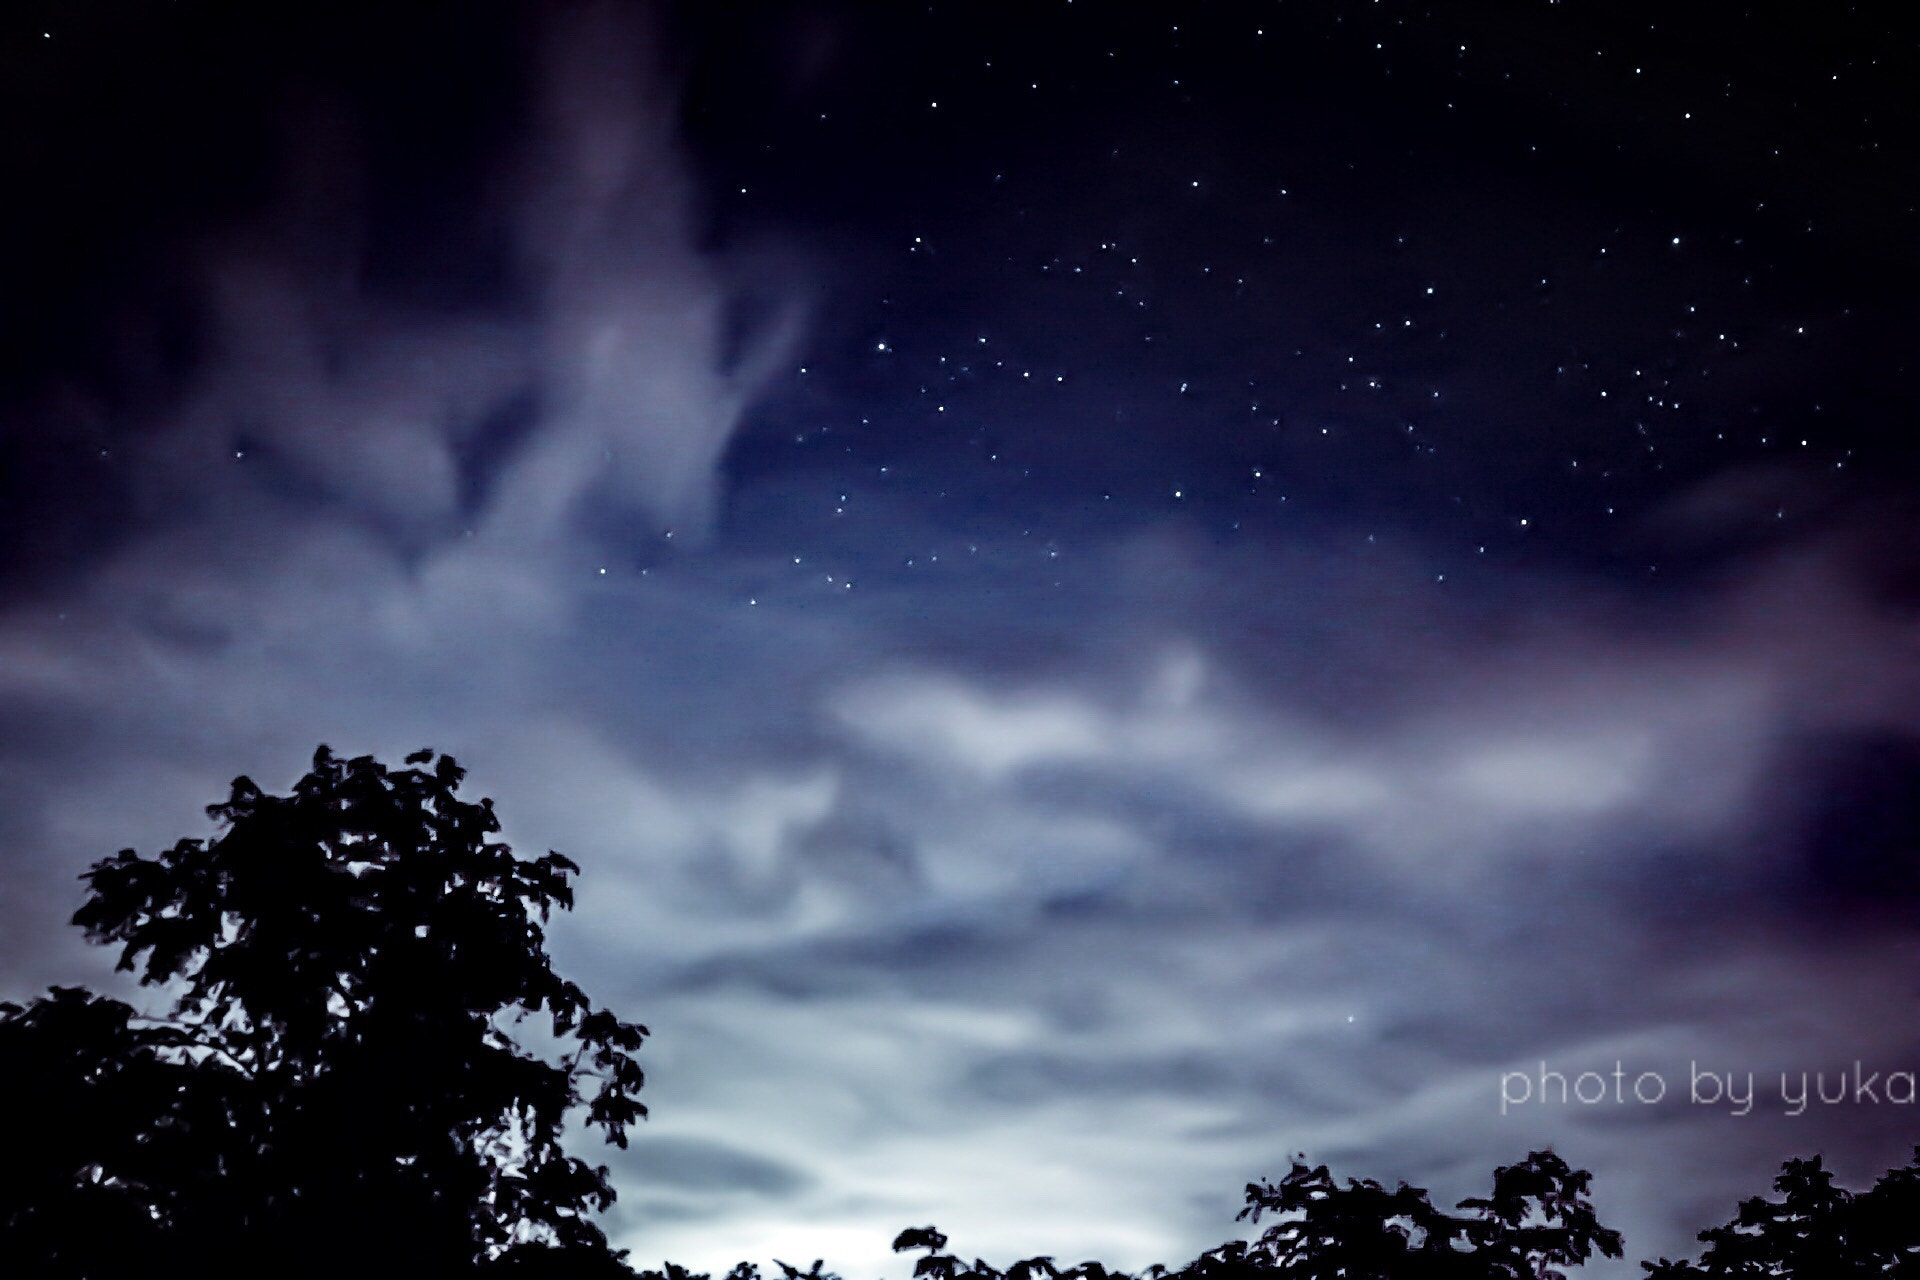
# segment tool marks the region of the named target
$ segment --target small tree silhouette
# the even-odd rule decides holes
[[[1774,1185],[1780,1200],[1753,1197],[1741,1203],[1732,1222],[1700,1232],[1699,1239],[1708,1245],[1699,1263],[1667,1260],[1641,1264],[1653,1280],[1701,1280],[1705,1277],[1782,1277],[1788,1280],[1845,1280],[1850,1277],[1888,1277],[1904,1280],[1920,1275],[1920,1148],[1916,1148],[1911,1164],[1885,1173],[1871,1189],[1857,1194],[1836,1185],[1820,1156],[1785,1161]]]
[[[1278,1217],[1256,1242],[1234,1241],[1211,1250],[1172,1274],[1158,1265],[1141,1274],[1151,1280],[1247,1280],[1278,1275],[1305,1280],[1566,1280],[1560,1267],[1584,1263],[1597,1251],[1609,1257],[1622,1256],[1620,1233],[1601,1226],[1585,1194],[1591,1177],[1550,1152],[1532,1152],[1524,1162],[1496,1169],[1491,1197],[1463,1200],[1458,1207],[1474,1213],[1455,1217],[1433,1207],[1426,1191],[1403,1183],[1391,1192],[1375,1181],[1350,1179],[1342,1188],[1322,1165],[1311,1169],[1298,1161],[1281,1181],[1248,1184],[1240,1220]],[[945,1252],[947,1236],[929,1227],[905,1230],[893,1241],[893,1250],[926,1249],[915,1270],[915,1280],[1030,1280],[1039,1272],[1058,1280],[1131,1280],[1093,1261],[1063,1270],[1045,1256],[1022,1261],[1002,1272],[977,1259],[971,1266]]]
[[[1573,1169],[1552,1151],[1541,1151],[1514,1165],[1496,1168],[1491,1196],[1464,1200],[1456,1207],[1473,1212],[1454,1216],[1432,1206],[1425,1190],[1402,1184],[1390,1192],[1373,1180],[1349,1180],[1346,1188],[1337,1187],[1324,1165],[1311,1169],[1298,1163],[1279,1184],[1250,1184],[1241,1217],[1257,1222],[1266,1212],[1285,1215],[1247,1250],[1247,1260],[1306,1280],[1376,1278],[1390,1280],[1566,1280],[1561,1267],[1582,1264],[1597,1251],[1608,1257],[1622,1256],[1620,1233],[1601,1226],[1586,1196],[1591,1174]]]
[[[491,801],[465,802],[455,794],[464,773],[452,758],[422,750],[393,771],[368,756],[344,761],[322,746],[290,796],[267,795],[245,776],[208,813],[225,827],[212,841],[185,839],[151,860],[126,849],[86,872],[90,897],[73,919],[95,943],[122,945],[119,967],[178,993],[169,1018],[143,1019],[125,1004],[65,988],[27,1006],[0,1005],[0,1091],[35,1108],[22,1142],[0,1166],[0,1249],[19,1275],[102,1277],[181,1268],[180,1274],[308,1276],[509,1274],[631,1275],[590,1215],[614,1199],[607,1172],[564,1153],[560,1139],[568,1115],[584,1101],[586,1122],[619,1146],[646,1109],[635,1099],[644,1077],[633,1056],[647,1032],[603,1009],[552,970],[542,928],[554,907],[571,908],[573,863],[556,853],[521,860],[500,840]],[[531,1013],[546,1014],[554,1040],[542,1058],[517,1043],[513,1028]]]

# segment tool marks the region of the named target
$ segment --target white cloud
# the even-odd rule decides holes
[[[1692,839],[1727,823],[1779,732],[1776,685],[1758,659],[1729,654],[1734,637],[1719,639],[1704,651],[1655,649],[1582,667],[1579,653],[1524,651],[1455,675],[1450,685],[1408,698],[1402,716],[1361,737],[1318,719],[1309,708],[1250,699],[1197,638],[1185,637],[1135,697],[1075,687],[989,687],[933,670],[854,681],[832,703],[832,711],[857,739],[957,785],[953,771],[987,793],[1019,789],[1048,769],[1104,779],[1113,787],[1214,802],[1256,824],[1341,834],[1390,863],[1427,851],[1478,849],[1480,857],[1527,851],[1546,823],[1561,835],[1602,837],[1613,823],[1632,821]],[[1593,654],[1620,643],[1620,637],[1581,635],[1579,645]],[[1178,697],[1167,697],[1168,671],[1180,672]],[[1456,698],[1460,684],[1473,689],[1471,702]],[[1193,673],[1218,672],[1211,685]],[[1506,677],[1506,663],[1525,673]]]

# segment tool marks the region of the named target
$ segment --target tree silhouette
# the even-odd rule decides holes
[[[1277,1275],[1304,1280],[1566,1280],[1560,1267],[1584,1263],[1596,1250],[1608,1257],[1622,1256],[1620,1233],[1601,1226],[1585,1194],[1591,1175],[1571,1168],[1553,1152],[1532,1152],[1524,1162],[1496,1169],[1491,1197],[1463,1200],[1458,1207],[1474,1212],[1456,1217],[1433,1207],[1425,1190],[1401,1184],[1391,1192],[1375,1181],[1349,1179],[1345,1188],[1335,1182],[1324,1165],[1312,1168],[1296,1162],[1285,1179],[1248,1185],[1240,1219],[1278,1218],[1256,1242],[1234,1241],[1206,1253],[1174,1273],[1156,1265],[1143,1274],[1153,1280],[1246,1280]],[[1046,1256],[1021,1261],[1003,1272],[977,1260],[970,1266],[944,1251],[948,1237],[929,1226],[900,1233],[893,1250],[926,1249],[915,1270],[915,1280],[1031,1280],[1040,1273],[1057,1280],[1131,1280],[1092,1261],[1061,1270]]]
[[[368,757],[342,761],[323,746],[289,796],[268,795],[243,776],[208,814],[224,825],[213,840],[184,839],[151,860],[126,849],[87,871],[89,898],[73,918],[93,942],[122,946],[118,967],[177,994],[169,1018],[144,1019],[125,1004],[65,988],[27,1006],[0,1005],[0,1090],[36,1108],[0,1179],[0,1249],[19,1274],[92,1278],[163,1269],[203,1275],[631,1275],[590,1215],[614,1199],[606,1170],[565,1154],[560,1140],[569,1114],[585,1103],[585,1123],[623,1147],[644,1076],[634,1058],[646,1031],[607,1012],[553,971],[543,935],[553,907],[571,908],[573,863],[556,853],[527,861],[499,840],[491,801],[465,802],[455,794],[464,773],[450,757],[422,750],[394,771]],[[513,1033],[529,1014],[544,1014],[551,1031],[544,1056],[524,1049]]]
[[[1349,1179],[1346,1188],[1336,1186],[1324,1165],[1311,1169],[1297,1163],[1279,1184],[1249,1184],[1243,1219],[1276,1212],[1286,1215],[1246,1251],[1250,1262],[1308,1280],[1368,1277],[1398,1280],[1566,1280],[1561,1267],[1582,1264],[1597,1251],[1608,1257],[1622,1256],[1620,1233],[1601,1226],[1586,1196],[1591,1174],[1574,1169],[1549,1150],[1495,1170],[1492,1195],[1459,1202],[1466,1215],[1450,1215],[1432,1206],[1424,1190],[1401,1184],[1391,1193],[1375,1181]]]
[[[1751,1198],[1741,1203],[1735,1218],[1727,1224],[1701,1232],[1698,1238],[1708,1245],[1700,1262],[1662,1260],[1641,1264],[1654,1280],[1699,1280],[1703,1277],[1773,1277],[1832,1280],[1867,1276],[1907,1280],[1920,1275],[1920,1147],[1908,1166],[1887,1172],[1870,1190],[1856,1194],[1836,1185],[1819,1157],[1786,1160],[1773,1184],[1781,1199]]]

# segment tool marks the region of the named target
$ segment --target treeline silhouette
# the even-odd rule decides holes
[[[13,1104],[0,1172],[0,1276],[56,1280],[117,1280],[145,1275],[379,1280],[384,1277],[712,1280],[676,1267],[636,1273],[593,1218],[615,1200],[608,1170],[566,1153],[560,1139],[570,1115],[624,1148],[644,1077],[634,1055],[647,1035],[554,973],[543,932],[554,908],[570,909],[575,865],[557,853],[523,860],[502,841],[491,803],[457,796],[463,772],[451,757],[423,749],[394,770],[367,756],[343,761],[323,746],[289,795],[268,795],[243,776],[206,812],[221,825],[212,840],[184,839],[150,859],[126,849],[86,871],[87,898],[73,918],[91,942],[120,946],[118,967],[173,997],[165,1017],[74,987],[0,1009],[0,1095]],[[1217,1280],[1564,1280],[1564,1268],[1623,1253],[1620,1234],[1599,1224],[1587,1195],[1590,1177],[1547,1150],[1495,1170],[1490,1194],[1440,1211],[1422,1189],[1349,1179],[1298,1162],[1280,1181],[1249,1184],[1240,1220],[1270,1221],[1258,1239],[1228,1242],[1179,1267],[1128,1273],[1036,1256],[1000,1269],[947,1251],[948,1238],[930,1226],[900,1233],[894,1251],[919,1251],[914,1280]],[[1835,1186],[1818,1159],[1787,1161],[1774,1200],[1749,1199],[1729,1224],[1704,1232],[1700,1261],[1642,1263],[1654,1280],[1699,1276],[1920,1277],[1920,1150],[1912,1164],[1857,1195]],[[834,1280],[816,1261],[808,1272],[777,1261],[782,1280]],[[740,1263],[726,1280],[764,1280],[757,1264]]]

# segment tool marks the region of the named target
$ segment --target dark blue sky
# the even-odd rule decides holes
[[[0,132],[16,195],[0,212],[0,982],[13,994],[105,974],[64,922],[91,859],[192,834],[235,773],[286,786],[318,743],[395,758],[426,743],[458,755],[525,849],[561,848],[585,869],[558,951],[593,994],[652,1026],[648,1128],[617,1164],[616,1234],[641,1263],[823,1258],[858,1278],[883,1271],[893,1231],[934,1220],[964,1253],[1179,1263],[1231,1234],[1239,1187],[1301,1151],[1346,1173],[1475,1194],[1493,1166],[1549,1142],[1582,1167],[1634,1259],[1682,1252],[1788,1155],[1823,1149],[1848,1179],[1904,1160],[1920,1116],[1889,1099],[1791,1108],[1781,1073],[1916,1070],[1914,389],[1915,49],[1892,9],[1538,4],[868,5],[429,4],[240,6],[10,5]],[[1667,1083],[1663,1101],[1505,1105],[1520,1075],[1615,1069]],[[1686,1098],[1694,1069],[1755,1077],[1748,1114]]]

